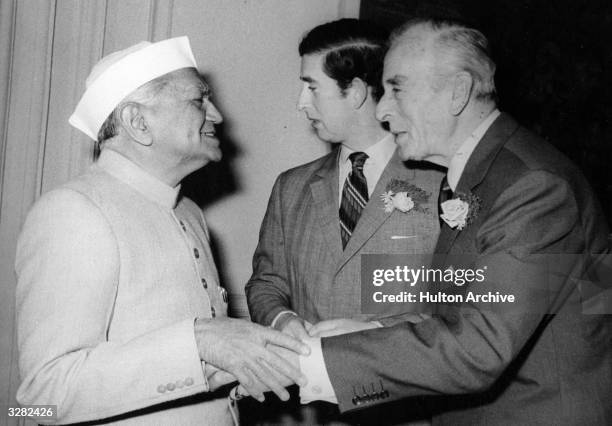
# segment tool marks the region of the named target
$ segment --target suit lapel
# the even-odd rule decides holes
[[[341,258],[342,250],[342,244],[340,235],[340,231],[338,205],[339,196],[338,189],[338,178],[339,180],[338,162],[339,148],[328,157],[328,159],[317,172],[313,181],[310,185],[311,191],[315,205],[315,213],[329,251],[329,253],[334,264],[338,264]]]
[[[396,151],[385,168],[374,189],[369,201],[364,209],[348,243],[342,255],[342,259],[338,269],[351,259],[372,236],[395,212],[391,213],[385,213],[380,196],[385,190],[387,183],[393,178],[404,180],[410,180],[414,178],[415,174],[414,170],[408,169],[403,163]]]
[[[508,115],[503,112],[493,123],[486,132],[470,156],[458,183],[455,192],[467,193],[471,192],[480,184],[487,174],[495,158],[506,142],[518,128],[517,122]],[[453,229],[443,222],[441,232],[434,252],[442,254],[448,253],[460,232],[457,228]]]

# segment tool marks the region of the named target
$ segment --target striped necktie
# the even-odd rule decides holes
[[[347,177],[343,187],[342,196],[339,212],[341,236],[344,250],[350,238],[352,233],[356,226],[362,211],[369,199],[368,194],[367,182],[363,172],[363,167],[368,155],[363,152],[354,152],[348,156],[352,164],[352,170]]]
[[[453,192],[448,182],[446,175],[445,175],[441,182],[438,200],[438,218],[441,227],[443,224],[443,220],[440,215],[443,213],[441,206],[444,202],[452,198],[453,196]]]

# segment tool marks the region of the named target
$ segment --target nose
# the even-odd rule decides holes
[[[297,106],[297,110],[302,111],[307,107],[311,105],[310,94],[310,92],[307,84],[303,84],[302,89],[299,96]]]
[[[221,123],[223,121],[223,117],[219,111],[213,103],[209,100],[207,103],[206,108],[206,121],[213,122],[211,123],[217,124]]]
[[[389,116],[391,112],[389,105],[389,101],[386,91],[385,94],[382,96],[377,105],[375,115],[377,119],[382,122],[388,121]]]

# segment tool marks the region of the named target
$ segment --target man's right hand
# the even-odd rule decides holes
[[[284,324],[281,330],[284,333],[303,341],[309,337],[309,333],[308,331],[312,326],[311,324],[294,315]]]
[[[195,337],[201,359],[210,364],[233,375],[251,396],[261,401],[265,399],[263,393],[267,391],[272,391],[282,400],[289,400],[289,395],[283,385],[283,375],[292,382],[302,386],[306,383],[306,379],[296,367],[275,353],[266,348],[267,344],[280,346],[298,354],[308,355],[310,351],[309,347],[295,338],[283,333],[244,320],[228,318],[212,319],[204,319],[198,318],[195,323]]]

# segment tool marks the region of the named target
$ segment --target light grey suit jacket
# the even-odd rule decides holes
[[[335,318],[376,319],[377,315],[361,313],[360,254],[415,254],[433,252],[439,231],[439,223],[436,215],[437,195],[442,174],[436,170],[408,168],[395,152],[384,170],[345,249],[342,249],[339,224],[338,163],[339,148],[335,148],[331,153],[312,162],[281,173],[275,183],[261,228],[259,242],[253,261],[253,274],[246,287],[249,308],[254,321],[268,326],[279,312],[290,309],[312,323]],[[428,192],[430,196],[426,206],[428,213],[413,211],[403,213],[396,210],[391,213],[385,212],[380,197],[391,179],[404,180]],[[391,236],[409,237],[395,239]]]

